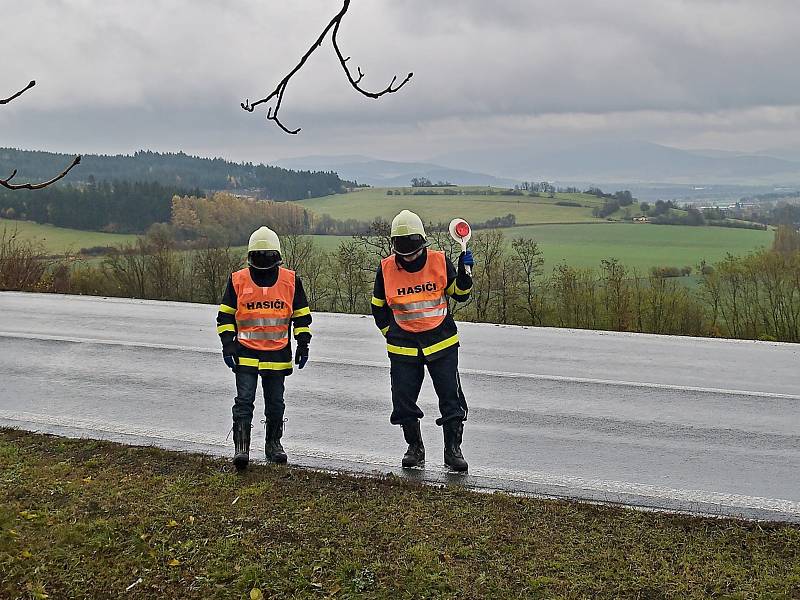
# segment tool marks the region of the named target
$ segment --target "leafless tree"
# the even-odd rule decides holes
[[[77,155],[73,160],[70,165],[59,174],[51,179],[44,182],[36,183],[10,183],[17,173],[17,169],[14,169],[10,175],[4,179],[0,178],[0,185],[11,190],[27,189],[32,190],[37,190],[48,186],[56,182],[66,176],[76,165],[80,164],[81,156]],[[0,99],[0,105],[4,105],[9,103],[17,98],[36,85],[35,80],[31,80],[26,87],[15,93],[9,97],[4,99]]]
[[[356,75],[351,71],[347,64],[350,58],[343,55],[338,43],[338,34],[342,19],[349,8],[351,0],[344,0],[343,7],[331,20],[314,43],[302,57],[297,65],[284,77],[273,91],[266,97],[251,103],[249,99],[240,105],[246,111],[253,112],[256,106],[270,102],[274,100],[274,105],[269,107],[267,113],[267,119],[273,121],[285,132],[289,134],[297,134],[301,128],[289,129],[279,119],[278,115],[286,88],[290,80],[303,66],[316,49],[320,47],[328,33],[332,31],[331,38],[332,44],[337,57],[352,87],[364,96],[375,99],[379,98],[384,95],[396,92],[404,86],[413,76],[412,71],[397,85],[398,75],[394,76],[389,84],[383,90],[372,92],[361,87],[360,83],[365,76],[360,67],[356,67]]]
[[[522,304],[521,308],[526,317],[525,322],[531,325],[541,325],[542,321],[541,301],[540,294],[537,289],[538,281],[543,271],[544,259],[536,241],[532,239],[520,237],[512,240],[512,247],[514,254],[512,259],[516,264],[517,273],[521,279],[522,299]]]
[[[0,232],[0,290],[13,290],[42,291],[41,282],[50,265],[44,248],[30,240],[20,238],[16,229],[10,230],[4,226]]]
[[[393,253],[391,237],[391,224],[383,218],[377,217],[370,225],[368,232],[365,234],[356,234],[351,237],[369,253],[376,255],[380,259],[386,258]]]

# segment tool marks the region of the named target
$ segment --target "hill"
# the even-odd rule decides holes
[[[721,260],[728,254],[741,255],[771,245],[773,232],[767,231],[700,226],[640,224],[621,221],[628,210],[634,215],[640,213],[640,205],[636,202],[609,215],[615,222],[593,216],[594,210],[603,206],[605,200],[592,195],[580,193],[556,193],[553,198],[545,197],[505,195],[495,190],[476,188],[452,188],[453,195],[446,195],[447,189],[375,188],[299,202],[302,206],[321,216],[327,214],[335,219],[367,221],[379,217],[389,221],[403,207],[415,211],[427,222],[448,222],[458,215],[476,224],[509,214],[515,215],[515,226],[501,229],[508,240],[519,237],[536,239],[543,251],[547,270],[563,262],[575,267],[598,267],[602,258],[618,258],[624,265],[646,271],[655,266],[694,267],[702,260],[710,262]],[[348,238],[335,236],[314,236],[315,241],[326,250],[331,251]],[[686,215],[686,211],[670,208],[668,212],[680,216]],[[438,195],[421,195],[435,191]],[[490,191],[495,195],[484,195]]]
[[[484,148],[454,152],[434,157],[432,161],[442,165],[467,169],[479,168],[500,176],[528,180],[590,181],[597,183],[616,182],[710,183],[800,182],[800,161],[777,158],[772,156],[703,151],[694,152],[647,142],[617,141],[574,142],[567,140],[541,140],[522,147]]]
[[[535,197],[524,195],[505,195],[496,190],[491,190],[494,195],[486,195],[487,188],[469,188],[428,189],[394,188],[373,188],[298,202],[304,207],[321,216],[327,214],[336,219],[357,219],[363,221],[370,221],[377,217],[389,220],[403,208],[417,212],[427,222],[449,222],[452,218],[459,216],[476,223],[511,214],[515,215],[517,224],[591,222],[599,220],[592,216],[592,210],[603,203],[597,197],[584,194],[555,194],[555,198]],[[559,206],[558,202],[576,204],[576,206]],[[428,191],[436,195],[425,195]]]
[[[479,172],[447,167],[425,162],[404,162],[380,160],[363,156],[311,156],[283,159],[275,163],[280,166],[291,169],[318,170],[334,170],[343,178],[378,187],[399,186],[407,186],[412,178],[426,178],[434,182],[444,181],[457,185],[512,187],[518,181],[507,178],[501,178]]]
[[[80,166],[72,170],[62,182],[80,184],[94,180],[99,181],[124,180],[134,182],[154,182],[166,185],[217,191],[225,190],[263,198],[290,200],[322,196],[342,192],[354,184],[343,181],[335,172],[299,171],[261,164],[236,163],[220,158],[205,158],[179,153],[163,153],[148,151],[139,151],[131,155],[84,155]],[[60,172],[72,159],[70,155],[38,151],[29,151],[0,147],[0,173],[8,173],[18,169],[17,181],[45,180]]]

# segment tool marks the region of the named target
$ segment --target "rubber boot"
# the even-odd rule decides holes
[[[455,471],[463,472],[468,470],[468,464],[462,454],[461,447],[463,431],[463,422],[458,420],[452,420],[443,424],[444,446],[444,460],[445,464]]]
[[[242,470],[246,469],[249,463],[249,453],[251,433],[251,423],[244,421],[234,421],[233,428],[233,434],[235,449],[233,463],[238,470]]]
[[[420,423],[418,420],[411,423],[402,425],[405,440],[409,445],[402,459],[402,468],[420,467],[424,466],[425,460],[425,450],[421,434]]]
[[[267,420],[265,423],[266,427],[265,444],[265,453],[267,461],[274,463],[282,464],[287,462],[287,456],[282,446],[280,441],[283,431],[283,419],[277,419],[275,420]]]

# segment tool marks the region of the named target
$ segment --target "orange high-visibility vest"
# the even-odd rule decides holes
[[[448,311],[446,292],[447,282],[447,266],[444,252],[428,250],[426,264],[419,272],[411,273],[400,268],[394,256],[390,256],[382,260],[381,267],[384,283],[386,301],[393,313],[395,321],[402,329],[414,333],[429,331],[439,326],[444,320]]]
[[[237,307],[235,315],[237,330],[237,339],[243,346],[256,350],[270,351],[285,348],[289,340],[289,332],[295,288],[295,272],[279,266],[279,273],[276,283],[270,287],[260,287],[254,283],[248,267],[232,273],[232,281],[237,297]]]

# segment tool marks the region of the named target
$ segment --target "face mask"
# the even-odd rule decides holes
[[[419,235],[414,235],[410,236],[399,236],[392,239],[393,251],[399,256],[405,256],[412,255],[427,245],[423,237]]]
[[[268,270],[276,267],[282,263],[281,257],[279,252],[273,250],[271,251],[256,251],[248,253],[248,265],[259,270]]]
[[[399,260],[404,264],[409,264],[419,259],[423,252],[423,250],[421,249],[409,255],[396,255]]]

